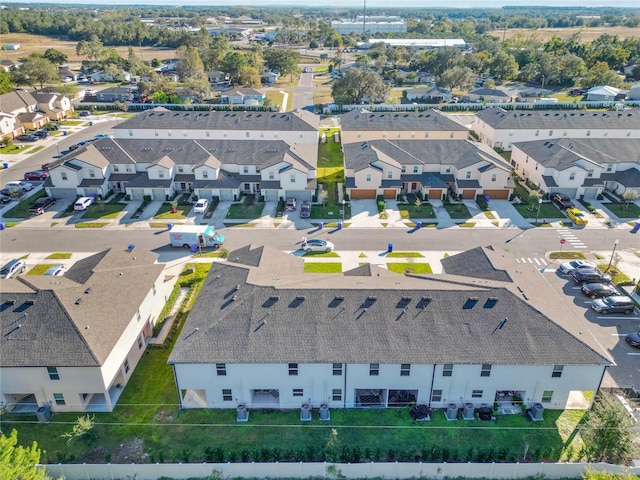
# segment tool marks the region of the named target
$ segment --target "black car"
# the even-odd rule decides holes
[[[33,142],[38,141],[39,137],[33,134],[21,134],[16,137],[16,140],[26,142]]]
[[[0,195],[0,204],[7,204],[14,200],[13,198],[7,195],[1,194]]]
[[[609,296],[616,295],[620,295],[619,291],[614,285],[605,283],[584,283],[581,288],[582,292],[586,295],[594,299],[596,298]]]
[[[88,117],[92,114],[90,112],[85,110],[86,111],[81,111],[79,116],[82,117]]]
[[[29,209],[28,211],[30,215],[39,215],[44,213],[46,209],[55,204],[56,202],[55,198],[46,196],[45,197],[41,197],[37,199]]]
[[[24,192],[20,189],[16,188],[4,188],[0,190],[0,195],[14,199],[19,198],[21,197]]]
[[[595,269],[577,269],[571,272],[572,277],[576,283],[611,283],[611,278],[607,275],[600,271]]]
[[[60,130],[60,126],[57,124],[47,123],[43,128],[48,131],[56,131]]]
[[[640,348],[640,332],[634,332],[627,335],[626,335],[625,339],[629,345],[633,347]]]
[[[566,209],[575,207],[574,203],[571,200],[567,195],[563,194],[556,193],[551,196],[552,202],[556,204],[561,210],[566,210]]]
[[[47,138],[49,135],[48,131],[44,130],[39,130],[35,132],[34,135],[40,138]]]
[[[303,202],[300,208],[300,218],[310,218],[311,214],[311,207],[309,203],[305,202]]]

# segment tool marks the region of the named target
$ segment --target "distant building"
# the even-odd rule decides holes
[[[21,47],[22,46],[18,43],[13,43],[9,44],[5,44],[1,47],[5,50],[19,50]]]
[[[586,96],[586,101],[612,101],[617,100],[624,99],[626,92],[618,88],[605,85],[606,86],[597,86],[592,88],[587,91]]]
[[[372,38],[365,42],[361,42],[357,44],[358,48],[368,49],[374,44],[379,43],[383,43],[387,46],[401,46],[407,48],[430,49],[454,46],[461,49],[466,49],[468,44],[462,39],[380,39]]]
[[[342,35],[348,35],[352,33],[362,34],[363,33],[403,33],[407,32],[407,26],[405,21],[400,19],[398,20],[395,19],[400,17],[395,17],[391,20],[388,19],[390,17],[379,17],[387,19],[378,21],[372,21],[368,16],[365,20],[340,20],[331,22],[331,28],[332,28]]]

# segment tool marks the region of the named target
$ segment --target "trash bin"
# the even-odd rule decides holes
[[[190,249],[191,247],[191,253],[197,253],[198,251],[198,245],[196,244],[191,244]]]
[[[337,229],[340,230],[342,229],[343,225],[342,221],[339,221],[337,225]]]
[[[89,123],[89,126],[93,126],[94,124],[93,120],[92,122],[91,120]]]
[[[135,248],[135,244],[129,244],[128,246],[128,250],[131,251]]]
[[[68,132],[65,130],[62,131],[63,136],[67,136]]]
[[[387,252],[389,253],[393,252],[393,245],[394,244],[390,243],[388,244],[388,248]]]
[[[167,225],[167,229],[170,230],[172,229],[173,225],[171,222],[168,222]]]
[[[323,222],[319,222],[318,224],[318,228],[320,229],[324,229],[323,228],[324,223]]]
[[[2,164],[4,169],[8,169],[9,167],[9,163],[6,163],[6,162]]]
[[[422,226],[422,221],[417,221],[416,224],[416,229],[420,229]]]
[[[631,233],[637,233],[640,229],[640,221],[636,221],[635,225],[631,231]]]
[[[7,225],[3,222],[0,222],[0,231],[3,230],[5,230],[6,226]]]

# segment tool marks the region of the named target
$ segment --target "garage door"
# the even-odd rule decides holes
[[[140,188],[132,188],[131,191],[131,196],[132,200],[143,200],[144,194],[144,189]]]
[[[152,191],[153,200],[158,201],[164,201],[166,200],[166,196],[165,189],[163,188],[153,188]]]
[[[376,190],[374,189],[355,189],[351,190],[350,198],[353,199],[375,199],[376,197]]]
[[[383,191],[383,195],[385,199],[396,199],[397,195],[397,193],[395,189],[386,189]]]
[[[475,190],[470,190],[466,189],[468,190],[463,190],[462,194],[462,198],[465,199],[475,199]]]
[[[78,197],[78,194],[75,188],[50,188],[50,194],[55,198],[74,199]]]
[[[428,193],[428,198],[431,199],[441,199],[442,197],[442,190],[432,189],[430,189]]]
[[[293,191],[287,191],[286,194],[286,198],[295,198],[300,202],[305,201],[309,202],[312,198],[312,193],[313,192],[304,190],[302,191],[295,191],[291,190]]]
[[[563,188],[565,189],[559,188],[554,188],[550,193],[551,196],[554,193],[559,193],[567,195],[570,198],[576,198],[577,194],[577,188],[574,189],[570,188]]]
[[[233,190],[229,189],[221,189],[220,192],[220,200],[223,201],[233,201],[234,199],[234,195]]]
[[[486,195],[490,196],[490,199],[503,200],[507,200],[509,197],[509,191],[507,190],[484,190],[483,195],[488,196]]]
[[[270,202],[277,201],[279,200],[278,195],[278,190],[272,189],[268,189],[270,190],[263,190],[263,192],[265,196],[265,200]]]

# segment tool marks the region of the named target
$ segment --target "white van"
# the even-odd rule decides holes
[[[91,197],[81,197],[75,202],[74,206],[74,210],[79,211],[86,210],[92,204],[94,199]]]

